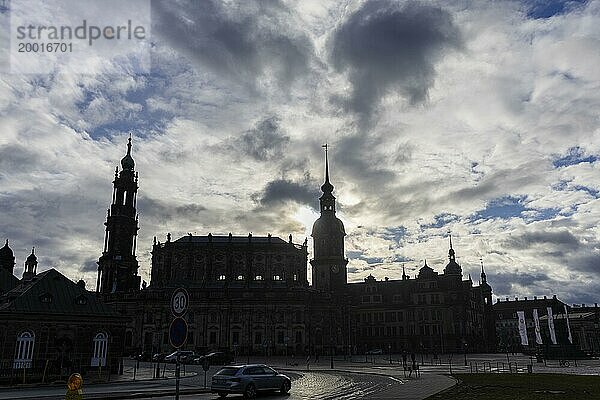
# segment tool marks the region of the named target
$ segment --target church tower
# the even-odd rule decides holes
[[[136,255],[136,241],[138,228],[138,217],[136,213],[136,205],[138,185],[138,174],[134,170],[135,164],[131,154],[131,136],[127,146],[127,154],[121,161],[121,172],[116,167],[113,188],[112,204],[107,212],[104,246],[104,250],[98,262],[97,292],[104,293],[118,293],[139,290],[140,284],[140,277],[137,272],[139,267]]]
[[[9,275],[13,275],[14,271],[15,262],[15,258],[12,250],[9,246],[8,238],[6,240],[5,244],[0,250],[0,269],[5,270],[11,274]]]
[[[462,269],[456,261],[456,257],[455,252],[452,245],[452,238],[450,234],[449,238],[450,246],[448,255],[449,261],[444,270],[444,275],[452,275],[456,276],[460,278],[462,277]]]
[[[332,193],[334,188],[329,179],[328,156],[328,144],[323,146],[325,149],[325,181],[321,188],[323,195],[319,198],[321,215],[314,223],[312,233],[314,248],[313,260],[311,260],[312,270],[312,283],[315,288],[324,291],[342,291],[347,283],[347,265],[348,261],[344,255],[344,238],[346,234],[342,221],[337,218],[335,212],[335,198]]]
[[[35,247],[33,247],[32,252],[27,258],[24,265],[23,280],[29,280],[36,276],[37,272],[37,268],[38,264],[37,257],[35,254]]]

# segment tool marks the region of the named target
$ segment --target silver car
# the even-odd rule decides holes
[[[279,373],[273,369],[263,364],[249,364],[251,365],[231,366],[226,366],[221,369],[212,377],[211,386],[211,393],[217,393],[222,399],[229,394],[243,394],[245,398],[252,398],[256,397],[257,392],[268,391],[278,391],[285,395],[291,388],[291,379],[285,375]]]

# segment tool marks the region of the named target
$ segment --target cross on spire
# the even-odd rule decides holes
[[[329,147],[328,143],[326,143],[321,146],[325,149],[325,181],[323,185],[321,186],[321,190],[325,193],[331,194],[332,193],[334,188],[332,184],[330,183],[329,178],[328,156],[328,151]]]
[[[326,163],[326,171],[325,182],[329,182],[329,178],[328,159],[328,149],[329,147],[328,142],[321,146],[325,149]]]

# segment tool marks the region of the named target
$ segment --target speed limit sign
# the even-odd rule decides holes
[[[187,291],[183,288],[179,288],[174,291],[172,296],[171,303],[171,309],[172,313],[175,317],[179,317],[183,316],[186,312],[188,307],[189,300],[189,296]]]

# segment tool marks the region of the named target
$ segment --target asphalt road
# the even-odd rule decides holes
[[[317,400],[338,399],[343,400],[373,398],[377,398],[377,393],[390,390],[395,386],[402,385],[402,381],[392,377],[377,375],[355,374],[328,372],[303,372],[302,375],[287,373],[293,380],[291,392],[287,395],[283,395],[276,393],[261,394],[259,398],[267,400],[296,400],[313,399]],[[179,397],[183,399],[219,399],[216,394],[195,394]],[[241,399],[242,395],[229,395],[228,398]],[[164,396],[153,399],[173,399],[173,396]]]

